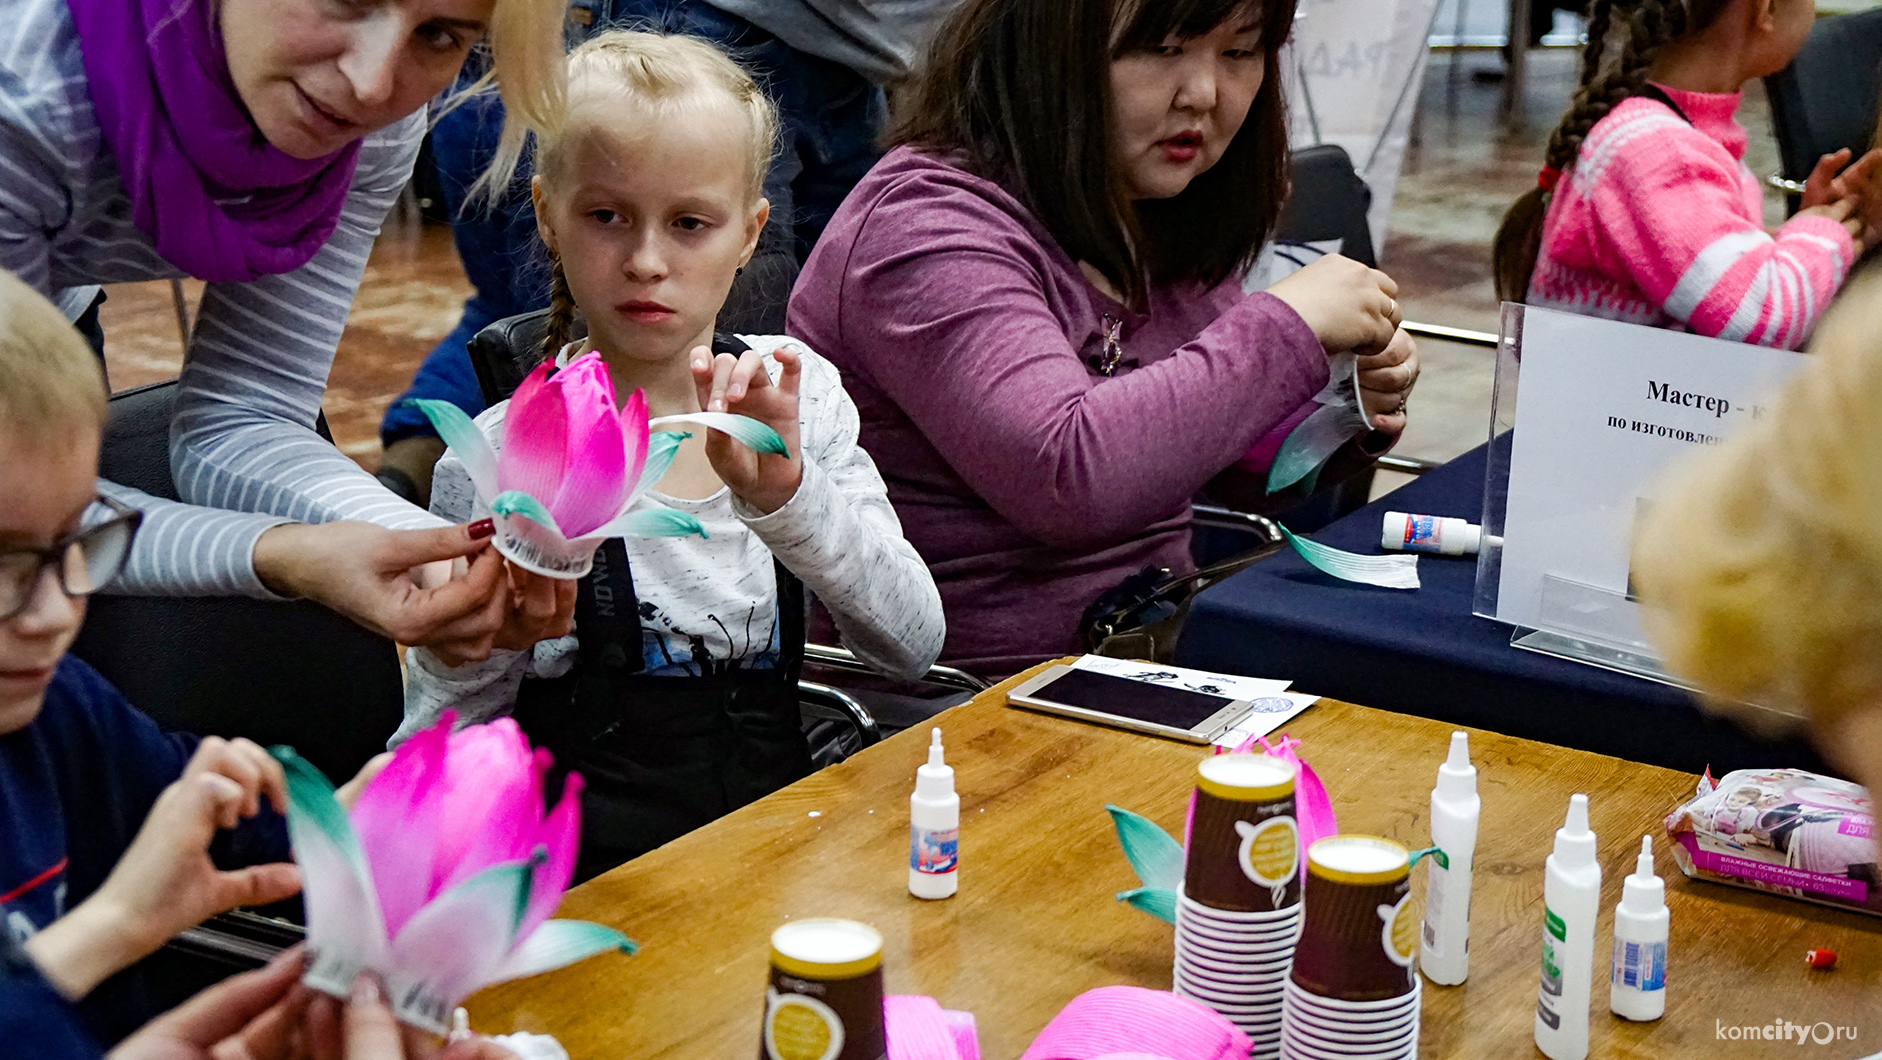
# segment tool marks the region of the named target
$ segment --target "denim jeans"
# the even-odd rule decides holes
[[[874,143],[887,113],[883,91],[847,67],[791,48],[763,29],[700,0],[575,0],[572,7],[585,35],[617,28],[695,35],[717,43],[745,66],[780,109],[780,144],[764,183],[773,217],[751,262],[735,284],[720,315],[720,329],[751,333],[781,333],[787,300],[798,269],[844,198],[880,156]],[[458,250],[475,291],[457,327],[430,352],[402,398],[423,397],[449,400],[473,416],[485,407],[466,349],[470,338],[493,321],[547,306],[550,283],[529,200],[526,173],[496,205],[460,215],[465,193],[494,152],[503,106],[493,95],[462,106],[440,119],[431,137]],[[415,435],[436,435],[422,415],[395,402],[381,425],[384,444]]]

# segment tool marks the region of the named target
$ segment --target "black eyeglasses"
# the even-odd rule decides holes
[[[98,501],[112,511],[110,518],[75,533],[45,549],[0,549],[0,622],[20,614],[29,605],[46,570],[52,570],[59,588],[69,597],[86,597],[113,579],[122,570],[130,554],[132,541],[143,514],[102,496]]]

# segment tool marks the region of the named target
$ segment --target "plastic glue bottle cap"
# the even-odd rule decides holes
[[[1571,869],[1596,864],[1596,835],[1589,829],[1588,814],[1588,802],[1586,794],[1573,794],[1564,824],[1555,834],[1554,855],[1563,869]]]
[[[925,798],[943,798],[952,794],[954,772],[951,767],[945,764],[941,730],[937,727],[932,730],[928,761],[917,769],[917,794]]]
[[[1446,761],[1440,766],[1437,783],[1438,795],[1447,798],[1465,799],[1475,794],[1477,770],[1470,761],[1467,734],[1461,730],[1452,734]]]
[[[1654,873],[1654,864],[1650,835],[1642,837],[1641,851],[1637,857],[1636,872],[1624,878],[1622,906],[1626,911],[1647,915],[1658,912],[1664,905],[1664,881]]]

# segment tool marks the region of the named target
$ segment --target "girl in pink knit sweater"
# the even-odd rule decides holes
[[[1814,17],[1814,0],[1594,0],[1577,95],[1551,139],[1538,186],[1512,206],[1497,236],[1494,263],[1499,297],[1535,305],[1770,346],[1801,347],[1858,257],[1882,235],[1882,152],[1874,150],[1852,166],[1848,150],[1822,158],[1807,185],[1801,212],[1773,233],[1764,228],[1761,184],[1742,162],[1748,135],[1735,119],[1743,82],[1782,70],[1800,49]]]

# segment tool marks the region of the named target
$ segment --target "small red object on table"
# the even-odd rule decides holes
[[[1806,958],[1807,962],[1812,969],[1824,970],[1832,969],[1836,964],[1837,956],[1833,950],[1825,949],[1812,949],[1807,951]]]

